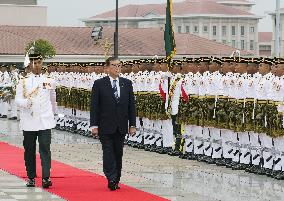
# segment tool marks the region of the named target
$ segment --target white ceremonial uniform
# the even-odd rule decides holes
[[[236,138],[236,133],[235,135],[234,131],[227,129],[221,129],[222,145],[223,157],[226,159],[232,159],[233,157],[233,147],[231,146],[232,140]],[[231,93],[229,92],[232,91],[232,87],[231,84],[233,84],[233,75],[235,75],[231,72],[229,72],[225,74],[227,75],[223,75],[221,83],[221,95],[223,95],[225,97],[230,97]]]
[[[222,158],[221,138],[221,130],[217,128],[210,127],[209,129],[210,133],[210,138],[212,150],[212,158]],[[208,94],[211,95],[215,96],[215,107],[217,106],[218,98],[218,96],[222,94],[221,90],[222,76],[219,72],[220,71],[216,71],[212,73],[211,78],[209,81],[209,85],[207,89],[208,90]],[[212,118],[216,118],[215,114],[215,110]]]
[[[260,163],[261,149],[259,141],[259,134],[253,131],[251,131],[249,132],[250,142],[250,147],[251,163],[254,165],[258,166]],[[262,76],[259,72],[258,72],[248,78],[248,79],[247,98],[251,98],[254,99],[253,106],[254,107],[252,116],[246,118],[250,118],[254,119],[255,117],[255,110],[257,99],[257,90],[258,84]]]
[[[7,87],[11,87],[12,85],[12,83],[9,75],[8,72],[5,72],[0,75],[0,88],[4,88],[3,89]],[[0,100],[0,106],[1,104],[0,111],[0,115],[6,115],[7,117],[8,113],[8,109],[9,105],[8,103],[3,101],[4,100]]]
[[[181,77],[181,73],[180,75],[179,73],[175,75],[172,80],[171,84],[171,88],[174,87],[173,85],[175,84],[175,88],[173,92],[173,95],[171,99],[171,115],[176,115],[178,114],[178,110],[180,101],[181,91],[181,86],[183,79]]]
[[[282,114],[282,120],[281,118],[282,124],[282,130],[284,127],[284,76],[280,76],[282,77],[275,77],[272,82],[270,91],[273,93],[270,96],[273,100],[278,102],[282,102],[282,104],[278,106],[278,112]],[[276,152],[275,158],[274,161],[274,165],[273,170],[280,171],[284,171],[284,137],[282,136],[281,136],[274,139],[274,145]]]
[[[42,75],[36,75],[32,74],[26,78],[20,80],[16,90],[16,97],[15,99],[17,104],[20,108],[20,114],[21,118],[20,123],[20,129],[24,131],[35,131],[51,129],[55,127],[55,123],[53,107],[54,109],[56,104],[55,102],[56,98],[52,96],[55,94],[50,92],[56,88],[54,80],[46,77]]]
[[[263,160],[263,167],[267,169],[272,169],[273,167],[272,148],[273,150],[274,145],[273,144],[273,139],[265,133],[261,133],[260,132],[259,137],[263,150],[262,154]],[[265,75],[260,80],[258,84],[257,91],[257,96],[259,100],[268,100],[270,99],[269,94],[269,92],[272,80],[273,80],[274,76],[272,73],[269,73]],[[267,118],[265,115],[264,120],[264,125],[266,128],[267,124]]]

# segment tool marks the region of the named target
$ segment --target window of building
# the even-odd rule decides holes
[[[222,43],[225,44],[228,42],[226,40],[222,40]]]
[[[216,36],[217,34],[217,27],[215,26],[213,26],[213,36]]]
[[[232,26],[232,35],[235,36],[236,34],[236,27],[234,26]]]
[[[186,33],[189,33],[190,31],[190,26],[186,26]]]
[[[255,31],[255,27],[250,27],[250,33],[254,33]]]
[[[250,40],[250,50],[254,50],[254,40]]]
[[[232,47],[236,47],[236,41],[234,40],[232,40]]]
[[[245,41],[243,40],[241,40],[241,50],[244,50],[245,48]]]
[[[194,26],[194,33],[198,33],[199,29],[198,31],[198,26]]]
[[[243,26],[241,26],[241,36],[244,36],[245,34],[245,27]]]
[[[203,32],[208,32],[208,26],[203,26]]]
[[[259,48],[260,51],[271,51],[271,45],[260,45]]]
[[[226,36],[226,26],[222,26],[222,36]]]
[[[178,33],[181,33],[182,29],[182,27],[180,26],[178,26]]]

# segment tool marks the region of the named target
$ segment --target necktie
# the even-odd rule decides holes
[[[112,87],[114,95],[117,101],[119,101],[118,91],[117,88],[117,80],[113,80],[113,87]]]

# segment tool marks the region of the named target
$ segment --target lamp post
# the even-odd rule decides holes
[[[114,57],[117,58],[118,58],[118,0],[116,0],[116,22],[115,26],[114,41]]]

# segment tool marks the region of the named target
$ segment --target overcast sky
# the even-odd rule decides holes
[[[115,8],[115,0],[38,0],[38,5],[44,5],[48,6],[48,25],[53,26],[81,26],[85,25],[78,19],[87,18],[95,15]],[[267,12],[274,11],[276,6],[276,0],[255,0],[256,4],[253,8],[253,13],[264,17],[260,22],[259,27],[259,31],[272,31],[272,28],[270,16],[267,15]],[[135,4],[158,3],[162,3],[167,1],[165,0],[119,0],[119,6],[123,6],[129,4]],[[280,0],[281,4],[281,7],[284,7],[284,0]],[[181,0],[173,0],[175,3]]]

